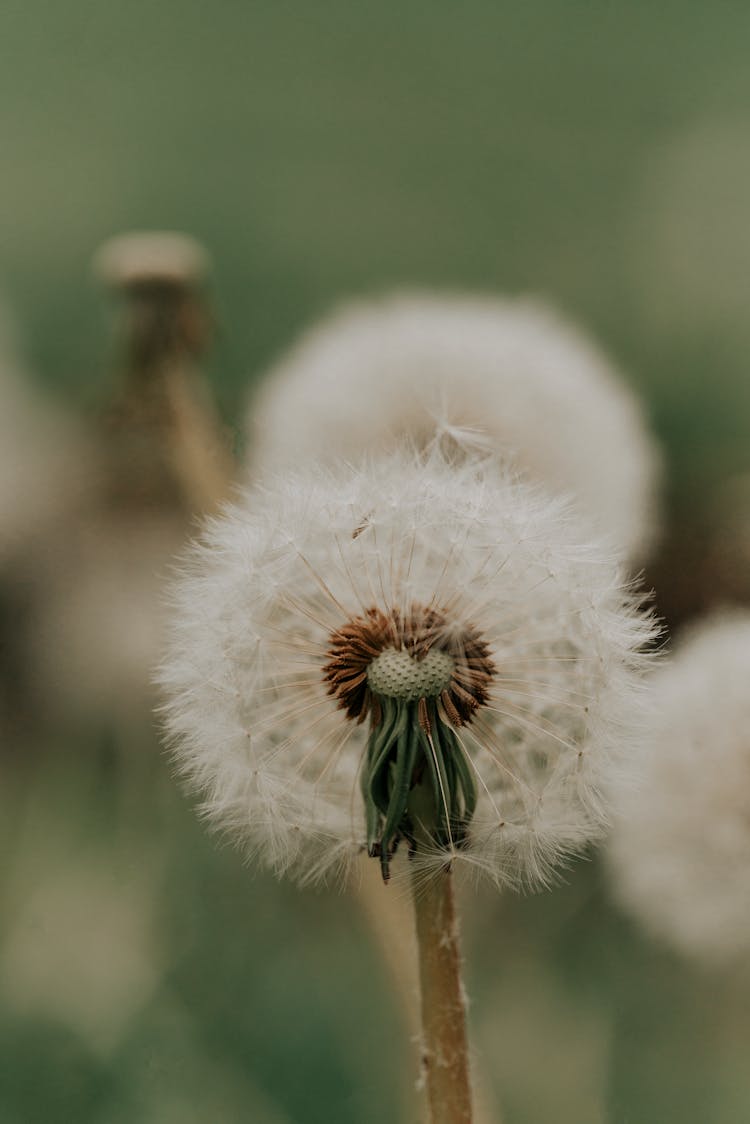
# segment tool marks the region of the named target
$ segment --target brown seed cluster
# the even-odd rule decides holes
[[[496,669],[487,644],[477,629],[469,624],[461,628],[449,627],[445,614],[438,609],[415,604],[405,612],[396,607],[386,612],[374,606],[330,634],[329,659],[323,670],[328,693],[337,697],[348,717],[362,723],[370,713],[373,726],[380,725],[381,710],[378,698],[369,688],[367,674],[369,665],[386,649],[404,650],[417,661],[422,661],[432,648],[443,651],[453,657],[454,667],[450,682],[439,697],[449,721],[456,727],[468,724],[476,710],[487,701],[489,688]]]

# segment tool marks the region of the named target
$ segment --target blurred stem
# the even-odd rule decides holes
[[[425,883],[415,871],[412,875],[412,891],[415,909],[421,995],[422,1033],[422,1059],[431,1114],[431,1124],[471,1124],[472,1112],[465,1002],[462,982],[458,924],[451,868],[447,866]]]
[[[99,251],[102,278],[120,297],[121,390],[109,413],[108,456],[113,468],[113,503],[171,510],[186,515],[211,512],[226,498],[235,474],[234,458],[201,367],[213,335],[214,321],[204,283],[205,254],[188,236],[150,232],[119,236]]]
[[[164,372],[164,391],[169,413],[169,424],[164,438],[173,471],[183,487],[189,506],[199,512],[211,512],[228,496],[233,473],[233,465],[228,448],[222,440],[219,422],[205,387],[195,374],[176,365]]]
[[[393,888],[384,886],[379,865],[365,854],[360,857],[358,877],[351,884],[359,906],[365,916],[391,981],[394,995],[399,1004],[410,1046],[409,1075],[419,1063],[417,1047],[421,1033],[416,942],[408,893],[404,895],[393,892]],[[409,1102],[404,1109],[404,1119],[413,1119],[415,1111],[413,1083],[410,1079],[403,1093]],[[429,1124],[425,1117],[422,1124]]]

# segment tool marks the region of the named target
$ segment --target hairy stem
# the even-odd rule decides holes
[[[415,908],[421,994],[422,1034],[422,1057],[432,1124],[471,1124],[472,1112],[465,1002],[462,984],[458,926],[451,869],[447,866],[425,884],[416,873],[412,878],[412,889]]]

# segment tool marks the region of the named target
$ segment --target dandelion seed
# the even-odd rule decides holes
[[[500,885],[537,885],[548,882],[556,865],[601,834],[619,771],[628,764],[630,726],[639,706],[642,651],[655,632],[607,554],[592,546],[564,506],[512,478],[491,458],[470,455],[457,465],[434,449],[424,457],[397,451],[375,463],[264,481],[240,504],[210,523],[176,586],[171,645],[161,671],[167,728],[181,771],[203,795],[205,815],[267,866],[313,880],[343,870],[364,848],[379,862],[386,881],[406,853],[425,879],[451,861],[486,873]]]
[[[307,334],[275,365],[261,385],[248,417],[254,468],[294,466],[303,459],[342,458],[357,461],[363,450],[382,451],[406,439],[419,448],[437,438],[452,450],[492,450],[513,457],[520,468],[549,490],[572,496],[598,535],[605,535],[632,560],[643,560],[655,535],[659,457],[637,401],[608,359],[583,333],[541,303],[487,297],[408,293],[347,305]]]
[[[655,674],[641,756],[639,787],[622,792],[609,852],[614,894],[652,933],[686,954],[706,961],[729,962],[750,952],[750,695],[747,688],[750,665],[750,613],[737,611],[709,618],[693,629],[676,649],[673,660]]]

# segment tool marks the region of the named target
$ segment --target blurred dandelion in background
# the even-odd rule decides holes
[[[614,546],[634,561],[642,561],[651,549],[657,532],[660,453],[647,427],[642,406],[602,350],[577,327],[540,301],[476,295],[405,292],[345,305],[313,327],[266,373],[248,414],[253,465],[290,466],[305,458],[358,458],[363,452],[389,449],[405,437],[421,448],[438,433],[459,447],[491,450],[508,458],[549,490],[571,496],[598,536],[609,536]]]
[[[638,761],[640,775],[638,786],[622,794],[609,854],[615,897],[651,932],[686,954],[710,962],[730,962],[747,957],[750,946],[750,695],[747,684],[750,667],[750,613],[729,610],[696,623],[677,644],[673,659],[654,674],[650,703],[650,715]]]
[[[212,323],[207,289],[208,255],[194,239],[176,232],[136,232],[108,240],[94,256],[94,273],[112,292],[118,311],[117,357],[119,385],[115,401],[87,426],[86,435],[86,491],[77,496],[68,492],[43,540],[46,548],[29,551],[23,559],[25,582],[32,590],[24,640],[33,694],[51,715],[68,714],[74,721],[116,718],[123,725],[145,723],[151,702],[150,673],[160,650],[162,619],[160,592],[169,562],[187,538],[193,512],[210,510],[226,491],[232,471],[228,452],[201,367],[211,339]]]

